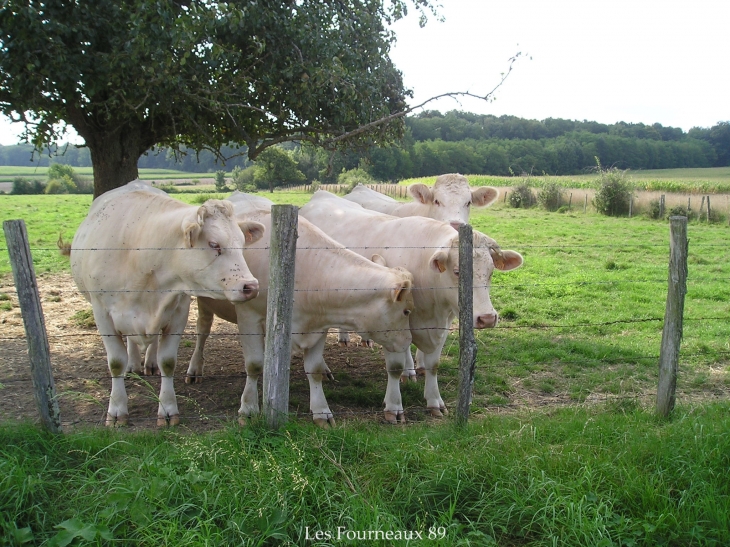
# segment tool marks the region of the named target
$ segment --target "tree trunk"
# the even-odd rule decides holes
[[[148,149],[141,144],[141,130],[127,129],[112,132],[100,131],[94,134],[92,138],[87,140],[93,168],[94,184],[94,198],[108,191],[119,187],[138,178],[138,169],[137,164],[140,156]]]

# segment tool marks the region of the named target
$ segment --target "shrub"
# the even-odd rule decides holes
[[[628,214],[632,189],[632,185],[628,179],[626,172],[615,168],[605,169],[601,168],[599,163],[600,176],[598,189],[593,200],[593,205],[599,213],[609,216],[620,216]]]
[[[561,191],[562,190],[559,184],[555,182],[548,182],[538,191],[537,200],[538,204],[547,211],[557,211],[560,205]]]
[[[230,190],[226,184],[225,172],[221,170],[215,172],[215,186],[216,192],[229,192]]]
[[[377,182],[368,172],[361,168],[356,168],[348,171],[344,171],[338,176],[337,183],[346,186],[345,191],[347,193],[351,192],[357,184],[361,184],[365,185],[370,184],[376,184]]]
[[[511,207],[516,208],[529,208],[533,205],[534,199],[529,183],[526,181],[513,188],[513,190],[510,194],[508,200]]]
[[[319,180],[313,180],[311,184],[311,192],[314,193],[320,189],[321,184]]]
[[[661,215],[661,206],[659,200],[653,200],[649,202],[649,206],[646,212],[646,216],[651,219],[656,219],[654,220],[660,219]]]
[[[256,192],[256,185],[254,179],[256,167],[254,165],[243,170],[240,166],[236,166],[232,172],[231,182],[236,189],[242,192]]]
[[[46,186],[39,180],[31,180],[24,177],[16,177],[13,181],[12,189],[10,193],[16,195],[43,194]]]

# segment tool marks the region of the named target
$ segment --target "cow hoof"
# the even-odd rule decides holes
[[[200,384],[204,381],[202,376],[188,375],[185,379],[185,383],[188,384]]]
[[[158,416],[157,423],[157,427],[164,427],[171,426],[169,427],[177,426],[180,420],[178,415],[171,416]]]
[[[346,341],[339,341],[339,346],[342,347],[348,347],[348,342]]]
[[[444,415],[439,408],[429,408],[430,416],[440,418]]]
[[[326,418],[313,418],[313,422],[319,427],[324,429],[328,429],[332,427],[335,427],[336,423],[333,417],[325,419]]]
[[[154,376],[159,374],[159,369],[155,368],[148,367],[144,367],[143,374],[146,376]]]
[[[329,370],[326,374],[327,379],[331,381],[335,381],[335,379],[334,374],[330,371]]]
[[[128,424],[128,415],[120,416],[114,416],[108,413],[105,424],[108,427],[122,427]]]
[[[415,372],[413,372],[409,374],[403,373],[400,378],[400,382],[403,383],[407,383],[408,381],[417,382],[418,380],[416,375]]]
[[[425,376],[426,372],[424,367],[418,367],[415,369],[417,377],[418,376]]]
[[[239,416],[238,420],[237,420],[239,425],[243,427],[247,426],[248,424],[248,417],[244,416]]]
[[[384,411],[385,419],[388,423],[394,424],[401,423],[405,423],[406,419],[404,411]]]

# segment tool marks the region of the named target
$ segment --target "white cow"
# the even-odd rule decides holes
[[[408,317],[413,309],[412,276],[405,270],[385,267],[346,249],[301,216],[299,220],[295,270],[295,294],[292,323],[292,349],[303,351],[305,371],[310,384],[310,408],[315,423],[324,427],[336,423],[322,390],[322,377],[330,372],[322,358],[328,329],[340,327],[363,333],[383,346],[391,357],[386,358],[387,367],[401,371],[405,352],[409,349],[411,341]],[[188,371],[189,381],[197,381],[203,374],[203,348],[215,315],[238,325],[247,375],[239,412],[241,419],[259,412],[257,383],[263,367],[266,302],[269,274],[269,236],[244,251],[247,263],[260,282],[261,297],[245,303],[232,303],[208,298],[198,298],[197,342]],[[270,236],[272,202],[260,197],[236,193],[229,198],[234,204],[237,218],[261,222]],[[394,383],[389,376],[386,401],[399,389],[397,376]],[[396,417],[389,415],[390,407],[386,404],[386,418],[394,422]]]
[[[435,219],[448,223],[456,229],[462,224],[468,223],[471,207],[485,207],[495,202],[499,193],[497,189],[487,186],[471,189],[465,176],[458,174],[445,174],[438,177],[432,189],[423,183],[414,184],[409,187],[409,191],[414,198],[412,202],[403,203],[361,185],[356,186],[353,191],[343,198],[359,204],[365,208],[400,217],[413,216],[421,216]]]
[[[418,349],[415,360],[425,368],[426,379],[424,393],[428,407],[434,416],[441,416],[446,408],[438,390],[437,369],[441,352],[452,322],[458,314],[458,232],[443,222],[417,216],[400,218],[365,209],[358,205],[328,192],[318,191],[299,213],[343,244],[364,256],[381,255],[389,266],[403,266],[415,276],[413,292],[415,308],[409,319],[413,342]],[[522,256],[514,251],[501,250],[494,240],[476,231],[473,236],[474,251],[473,256],[474,285],[473,298],[473,326],[478,329],[496,327],[498,316],[490,301],[489,290],[494,268],[506,271],[519,267],[523,261]],[[416,376],[411,362],[408,368],[399,370],[389,366],[389,380],[398,380],[399,375]],[[405,419],[399,391],[396,398],[389,402],[398,419]],[[406,351],[402,360],[408,362],[410,351]]]
[[[248,268],[243,255],[244,243],[254,243],[263,236],[265,226],[256,222],[235,220],[230,202],[209,199],[201,206],[188,205],[171,198],[164,192],[134,180],[127,185],[105,193],[94,200],[87,216],[76,233],[70,248],[61,249],[64,254],[70,253],[72,275],[80,291],[91,303],[96,323],[106,350],[112,385],[106,425],[125,425],[128,420],[128,400],[124,384],[124,376],[128,366],[139,366],[139,350],[125,349],[124,336],[129,346],[145,348],[159,341],[157,356],[162,375],[158,411],[158,425],[179,423],[179,413],[173,385],[173,377],[179,343],[187,321],[191,295],[240,302],[248,301],[258,294],[259,284]],[[127,363],[132,357],[137,363]]]

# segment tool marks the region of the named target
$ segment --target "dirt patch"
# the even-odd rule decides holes
[[[103,425],[111,386],[104,347],[96,329],[79,326],[73,317],[79,312],[90,310],[90,304],[80,295],[69,273],[42,276],[38,280],[52,360],[52,366],[64,427]],[[185,335],[180,346],[175,382],[182,426],[198,431],[219,428],[236,420],[245,381],[242,353],[236,337],[237,330],[235,325],[216,319],[205,349],[205,378],[201,384],[184,384],[184,377],[195,343],[196,304],[193,303]],[[334,334],[329,334],[325,358],[336,379],[325,382],[326,396],[338,422],[347,419],[383,421],[382,405],[386,384],[384,357],[380,348],[340,347]],[[10,298],[1,302],[11,310],[0,308],[0,421],[39,421],[34,398],[23,323],[12,278],[0,279],[0,293]],[[127,377],[125,384],[129,396],[130,428],[155,428],[160,376],[145,377]],[[293,356],[291,368],[290,410],[301,420],[309,420],[309,388],[300,356]],[[417,394],[422,391],[422,380],[418,390],[404,388],[404,402],[412,405],[407,411],[409,420],[425,419],[425,410],[417,408],[424,404]]]

